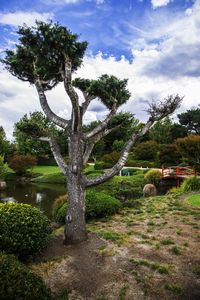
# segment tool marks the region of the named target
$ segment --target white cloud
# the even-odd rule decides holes
[[[106,3],[105,2],[105,0],[96,0],[96,4],[99,5]]]
[[[154,9],[155,8],[160,7],[168,5],[171,1],[172,0],[151,0],[151,3]]]
[[[139,32],[138,39],[131,39],[130,46],[133,52],[134,58],[132,62],[130,62],[122,56],[119,61],[112,57],[105,58],[101,53],[95,56],[90,55],[84,58],[83,67],[77,71],[76,76],[93,79],[105,73],[112,74],[121,78],[129,78],[128,87],[132,95],[130,100],[127,104],[123,106],[123,110],[130,111],[135,114],[142,122],[148,118],[144,112],[146,105],[145,100],[151,100],[152,97],[160,100],[171,94],[178,94],[185,97],[179,112],[200,104],[200,53],[200,43],[199,39],[200,21],[200,1],[198,0],[191,8],[183,13],[171,16],[158,14],[157,18],[151,24],[152,16],[146,19],[146,25]],[[26,113],[41,109],[35,89],[13,77],[3,70],[0,70],[0,123],[11,137],[13,123],[17,121]],[[66,118],[70,117],[71,107],[69,100],[66,95],[61,84],[52,91],[47,93],[51,108],[57,113]],[[103,118],[107,112],[103,105],[94,101],[91,104],[85,118],[85,122]],[[155,17],[156,11],[153,12]]]
[[[3,24],[16,26],[20,26],[24,24],[24,23],[29,26],[30,26],[34,25],[36,20],[41,21],[46,21],[54,18],[54,15],[51,13],[40,13],[33,11],[26,12],[24,11],[15,11],[17,12],[9,13],[0,13],[0,23]]]

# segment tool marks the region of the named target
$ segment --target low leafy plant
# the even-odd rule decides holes
[[[47,244],[51,230],[50,227],[50,222],[46,216],[38,209],[26,204],[18,203],[7,203],[5,204],[0,204],[0,250],[15,254],[21,259],[26,259],[29,255],[33,255],[41,251]]]
[[[17,260],[15,256],[10,254],[0,253],[0,300],[9,300],[19,299],[24,300],[22,299],[36,300],[40,299],[47,300],[52,299],[51,292],[45,285],[43,281],[39,276],[34,273],[27,267]]]
[[[53,218],[56,218],[57,215],[59,210],[63,205],[64,204],[66,203],[67,199],[67,195],[62,195],[57,198],[56,199],[53,204],[52,209],[52,214]]]
[[[194,265],[192,268],[192,272],[198,277],[200,278],[200,265]]]
[[[163,245],[170,245],[174,244],[174,241],[170,239],[164,239],[163,241],[162,239],[160,243]]]
[[[181,253],[180,248],[177,246],[173,246],[170,250],[171,253],[175,255],[180,255]]]
[[[184,180],[182,184],[181,185],[181,189],[184,191],[182,192],[198,191],[200,190],[200,178],[196,177],[197,176],[193,176],[191,177],[190,177]]]
[[[172,284],[165,284],[164,288],[169,291],[175,294],[179,294],[178,295],[182,293],[182,290],[180,286]]]

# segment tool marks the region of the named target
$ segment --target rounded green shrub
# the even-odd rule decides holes
[[[88,190],[86,194],[86,217],[87,219],[94,218],[99,218],[114,214],[118,212],[121,207],[121,202],[117,199],[107,194],[100,192],[98,193],[92,190]]]
[[[86,192],[86,198],[85,202],[86,210],[86,217],[87,219],[96,218],[100,218],[108,216],[118,212],[121,207],[121,202],[117,199],[111,196],[101,192],[96,192],[92,190]],[[68,203],[66,202],[56,210],[54,212],[54,218],[56,222],[63,224],[65,223],[65,221]],[[65,198],[66,200],[66,195]]]
[[[198,191],[200,190],[200,178],[196,177],[197,176],[193,176],[191,177],[187,177],[189,178],[185,179],[181,185],[181,190],[182,188],[183,192]]]
[[[38,209],[26,204],[18,203],[7,203],[5,204],[0,204],[0,250],[15,254],[21,259],[26,259],[29,255],[33,255],[41,251],[47,244],[51,230],[50,227],[50,222],[46,216]]]
[[[159,170],[151,169],[153,170],[149,170],[145,175],[145,180],[149,183],[154,184],[156,184],[154,185],[159,184],[160,180],[161,182],[162,176],[162,175],[160,171]]]
[[[10,254],[0,253],[0,299],[3,300],[28,300],[26,299],[33,300],[37,300],[41,299],[45,300],[52,299],[50,290],[46,287],[43,281],[39,276],[34,273],[27,267],[18,261],[15,256]]]

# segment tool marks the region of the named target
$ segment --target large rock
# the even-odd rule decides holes
[[[157,194],[157,190],[155,186],[156,185],[150,184],[146,184],[143,189],[143,192],[144,196],[155,196]]]
[[[4,190],[7,186],[5,181],[0,181],[0,190]]]

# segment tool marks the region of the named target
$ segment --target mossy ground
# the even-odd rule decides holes
[[[199,279],[200,259],[199,245],[200,237],[200,210],[186,206],[181,198],[175,195],[139,198],[136,208],[128,208],[121,210],[120,214],[104,219],[88,223],[89,240],[78,245],[62,246],[62,229],[58,230],[52,239],[47,250],[32,267],[38,274],[42,275],[48,286],[58,292],[70,290],[69,299],[86,299],[90,300],[105,299],[149,300],[160,299],[200,299],[200,293]]]

